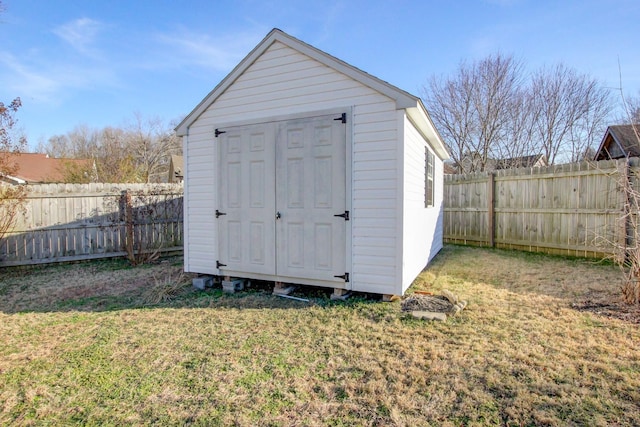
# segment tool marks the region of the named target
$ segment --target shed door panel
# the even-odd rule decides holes
[[[343,122],[334,120],[336,115],[318,117],[238,127],[224,128],[217,140],[219,147],[219,164],[220,212],[224,214],[219,217],[219,260],[223,265],[221,271],[255,273],[292,279],[301,278],[344,283],[343,279],[334,277],[345,274],[346,230],[344,218],[334,216],[344,213],[346,205],[346,174],[345,153],[346,129]]]
[[[345,186],[346,175],[345,152],[346,133],[344,124],[333,115],[283,122],[278,125],[276,151],[276,208],[281,217],[276,222],[276,258],[278,275],[339,282],[344,280],[334,277],[345,273],[345,219],[334,215],[344,213],[346,205]]]
[[[219,247],[220,261],[226,265],[225,269],[265,274],[275,274],[275,256],[273,248],[275,237],[274,213],[275,209],[275,124],[262,124],[258,125],[228,128],[218,137],[220,160],[220,212],[224,214],[218,218],[219,230]]]

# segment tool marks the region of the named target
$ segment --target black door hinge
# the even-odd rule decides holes
[[[347,272],[346,271],[344,275],[335,275],[334,277],[343,279],[347,284],[349,281],[349,273]]]
[[[218,259],[216,262],[216,268],[219,269],[221,268],[219,267],[225,267],[228,265],[220,263],[220,262]]]
[[[220,131],[217,127],[215,130],[215,136],[216,138],[219,137],[220,134],[226,133],[226,131]]]
[[[218,218],[221,216],[226,215],[228,214],[221,212],[217,209],[216,209],[215,213],[215,217]]]
[[[334,121],[341,121],[342,123],[346,123],[346,113],[342,113],[340,117],[336,118],[334,118]]]
[[[342,214],[337,214],[333,216],[336,217],[341,217],[345,219],[345,221],[349,221],[350,217],[349,215],[349,211],[346,211]]]

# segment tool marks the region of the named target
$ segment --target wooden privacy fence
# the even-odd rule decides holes
[[[619,256],[619,250],[629,244],[625,214],[628,205],[628,194],[623,189],[622,180],[628,180],[637,192],[638,187],[639,159],[590,162],[526,169],[507,170],[467,175],[445,175],[444,192],[444,238],[446,242],[483,245],[540,252],[599,258],[606,256]]]
[[[24,208],[12,230],[0,242],[0,266],[8,266],[80,260],[126,255],[128,251],[154,251],[183,250],[183,184],[94,184],[47,184],[27,186],[27,195]]]

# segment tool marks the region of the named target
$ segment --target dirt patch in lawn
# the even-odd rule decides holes
[[[571,306],[576,310],[588,312],[601,316],[619,319],[628,322],[640,325],[640,307],[629,305],[621,301],[609,301],[586,298],[584,300],[572,303]]]

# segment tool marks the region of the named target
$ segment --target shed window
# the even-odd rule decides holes
[[[432,207],[434,204],[434,164],[435,158],[434,154],[429,151],[428,147],[425,146],[425,207]]]

